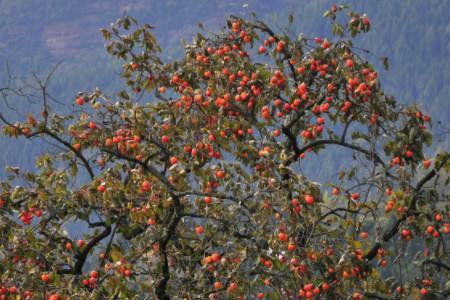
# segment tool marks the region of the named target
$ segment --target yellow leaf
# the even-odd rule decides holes
[[[371,273],[371,277],[374,279],[378,279],[379,278],[379,274],[377,270],[378,269],[373,268]]]
[[[116,246],[112,246],[112,248],[110,252],[111,258],[114,260],[112,261],[117,261],[121,259],[123,256],[123,255],[120,249]]]
[[[361,248],[362,247],[362,243],[359,241],[354,241],[353,244],[355,248]]]

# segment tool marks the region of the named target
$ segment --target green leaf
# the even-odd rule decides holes
[[[102,34],[104,39],[106,40],[110,40],[111,38],[111,33],[106,29],[102,29],[100,30]]]
[[[121,91],[119,94],[119,98],[120,97],[124,99],[129,100],[130,98],[129,94],[125,91]]]
[[[340,24],[336,23],[334,25],[333,23],[332,30],[332,34],[336,36],[343,36],[344,32],[344,29]]]
[[[383,63],[383,67],[387,70],[389,69],[389,62],[387,57],[381,57],[382,63]]]

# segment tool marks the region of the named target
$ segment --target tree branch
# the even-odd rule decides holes
[[[403,214],[400,218],[397,218],[392,226],[383,234],[382,241],[377,243],[369,250],[367,254],[365,254],[363,258],[367,260],[372,260],[377,255],[378,251],[382,246],[383,243],[387,242],[398,233],[401,223],[405,221],[407,217],[413,214],[415,210],[417,202],[419,198],[418,196],[423,186],[430,180],[436,176],[441,168],[447,163],[448,157],[445,157],[438,166],[427,174],[421,179],[418,182],[414,190],[414,196],[408,208],[407,212]]]
[[[428,264],[432,264],[438,267],[438,268],[442,268],[450,272],[450,266],[440,261],[433,259],[428,259],[423,262],[424,265]]]
[[[90,241],[85,247],[81,253],[75,255],[76,261],[74,267],[70,269],[67,269],[59,270],[58,273],[63,274],[70,274],[77,275],[82,273],[82,269],[90,251],[102,240],[111,234],[111,226],[107,226],[104,231],[103,231],[92,239]]]
[[[362,153],[366,155],[368,158],[373,159],[378,163],[385,167],[385,164],[383,160],[375,153],[356,145],[341,141],[329,139],[326,139],[322,140],[318,140],[310,143],[299,149],[296,145],[294,148],[295,154],[297,156],[292,159],[297,160],[299,155],[306,152],[309,148],[313,148],[318,146],[330,144],[339,145]]]

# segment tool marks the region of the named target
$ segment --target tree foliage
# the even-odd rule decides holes
[[[51,111],[51,96],[47,91],[48,80],[39,83],[43,108],[40,116],[29,115],[20,122],[10,121],[5,113],[0,114],[6,136],[45,140],[53,145],[53,150],[36,159],[36,171],[30,172],[8,167],[9,179],[1,182],[0,297],[40,299],[296,299],[381,299],[444,298],[449,295],[448,234],[450,230],[447,187],[449,165],[447,152],[438,153],[434,158],[424,158],[424,147],[431,145],[431,119],[416,106],[401,106],[394,98],[384,94],[374,68],[367,60],[364,50],[353,46],[353,37],[370,30],[368,16],[350,12],[345,18],[343,6],[334,6],[323,15],[331,20],[334,37],[309,38],[284,31],[277,33],[257,18],[247,19],[230,16],[222,33],[199,34],[192,44],[186,45],[183,59],[166,64],[159,56],[161,51],[149,25],[139,26],[134,18],[126,16],[102,31],[108,53],[124,62],[122,76],[130,88],[111,98],[98,90],[77,94],[72,113],[60,114]],[[314,160],[319,168],[326,168],[319,159],[324,151],[334,151],[338,148],[346,149],[347,159],[334,182],[314,182],[301,172],[302,160]],[[74,240],[64,230],[65,225],[74,221],[90,226],[83,240]],[[28,95],[8,84],[1,89],[3,97]]]

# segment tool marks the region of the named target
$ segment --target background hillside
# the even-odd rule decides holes
[[[108,25],[126,12],[136,17],[141,23],[150,23],[156,27],[155,32],[163,49],[165,59],[174,59],[182,53],[181,38],[188,40],[199,30],[197,25],[200,21],[206,29],[219,30],[224,23],[226,14],[249,15],[252,11],[275,28],[283,28],[287,23],[287,15],[292,14],[296,17],[291,29],[295,32],[303,32],[308,36],[322,36],[328,33],[328,28],[322,16],[323,12],[330,7],[333,1],[287,0],[274,1],[256,0],[248,1],[174,0],[157,1],[153,0],[82,0],[72,1],[50,0],[0,0],[0,83],[5,80],[6,62],[14,75],[29,76],[33,71],[43,76],[58,62],[63,61],[52,81],[51,92],[57,99],[70,107],[77,92],[92,89],[97,86],[111,94],[123,88],[118,72],[119,64],[106,54],[99,29]],[[359,1],[346,1],[354,10],[368,13],[373,26],[371,32],[358,40],[359,45],[374,52],[378,56],[389,56],[391,68],[386,72],[380,67],[382,83],[387,92],[394,95],[403,103],[419,102],[432,116],[439,136],[438,147],[448,148],[449,142],[442,133],[445,128],[438,125],[437,120],[447,126],[450,116],[450,1],[436,0],[411,0],[407,2],[399,0]],[[29,168],[33,166],[33,157],[44,149],[42,144],[0,138],[1,149],[0,166],[13,165]],[[19,112],[26,112],[37,109],[22,101],[14,101],[11,105]],[[315,176],[331,176],[332,168],[315,169]],[[335,165],[336,159],[332,160],[330,150],[320,162],[330,162],[329,167]],[[18,113],[7,111],[11,120],[17,118]],[[377,56],[368,57],[380,66]],[[65,109],[62,105],[54,104],[55,109]],[[4,113],[6,104],[0,103],[0,108]],[[4,174],[2,167],[0,176]]]

